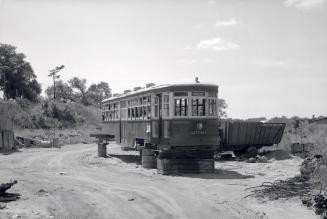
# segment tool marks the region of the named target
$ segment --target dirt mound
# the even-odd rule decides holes
[[[283,150],[274,150],[270,151],[265,151],[262,155],[266,156],[269,159],[273,159],[273,158],[277,160],[283,160],[290,159],[291,157],[289,153],[287,151]]]

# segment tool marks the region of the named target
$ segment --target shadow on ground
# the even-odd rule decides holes
[[[9,155],[13,153],[20,152],[22,152],[16,149],[12,149],[14,150],[0,150],[0,154],[7,155]]]
[[[273,158],[277,160],[284,160],[292,158],[288,152],[284,150],[274,150],[270,151],[266,151],[262,154],[265,156],[269,159],[272,159]]]
[[[229,170],[215,169],[215,172],[213,173],[209,173],[191,174],[181,174],[180,176],[193,178],[212,179],[239,179],[254,178],[254,176],[252,175],[244,175],[238,172]]]
[[[7,203],[5,202],[10,202],[15,201],[20,198],[21,195],[18,193],[9,193],[5,192],[7,193],[1,194],[0,199],[0,203],[2,202]]]
[[[108,157],[114,157],[119,159],[124,162],[129,163],[134,163],[140,165],[141,165],[141,157],[138,155],[122,155],[112,154],[108,154]]]
[[[254,176],[252,175],[244,175],[238,172],[230,170],[217,169],[216,168],[214,173],[187,173],[173,174],[169,174],[167,175],[178,176],[193,178],[212,179],[239,179],[254,178]],[[133,163],[138,165],[142,165],[141,158],[139,155],[128,155],[112,154],[108,154],[108,157],[114,157],[119,159],[124,162],[129,163]]]

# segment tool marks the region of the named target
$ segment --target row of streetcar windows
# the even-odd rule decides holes
[[[217,98],[210,98],[211,97],[215,97],[208,94],[209,98],[205,97],[205,92],[192,92],[192,97],[188,97],[188,92],[174,92],[173,103],[174,107],[173,111],[173,115],[178,117],[189,116],[217,116]],[[137,119],[151,119],[151,96],[149,95],[129,100],[117,102],[104,105],[102,109],[103,111],[102,116],[103,121],[108,121],[122,119],[136,120]],[[154,96],[153,101],[154,117],[158,118],[160,113],[162,115],[169,116],[170,114],[170,106],[169,108],[170,100],[169,95],[164,94],[166,95],[162,95],[161,103],[158,95]],[[161,104],[162,110],[159,109]]]
[[[208,97],[210,98],[205,98],[205,92],[199,91],[193,91],[192,94],[192,98],[188,98],[188,93],[186,92],[175,92],[174,95],[174,115],[177,116],[188,116],[188,110],[190,106],[191,108],[191,115],[189,116],[216,116],[217,114],[217,100],[209,97],[215,97],[217,93],[214,93],[208,92]]]
[[[128,108],[127,118],[130,119],[150,119],[151,117],[151,107],[149,106],[141,106],[143,107],[138,107]]]
[[[105,104],[103,107],[103,111],[102,116],[103,121],[108,121],[122,119],[150,119],[151,117],[151,98],[148,94],[148,96],[145,96],[125,101],[115,102],[117,103]]]
[[[188,116],[188,108],[191,107],[191,116],[216,116],[217,114],[217,104],[216,99],[195,98],[191,98],[191,104],[189,104],[189,100],[186,98],[175,98],[174,101],[174,107],[175,105],[174,111],[174,115],[177,116]],[[205,103],[207,102],[208,104]]]

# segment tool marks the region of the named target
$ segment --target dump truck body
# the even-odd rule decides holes
[[[250,147],[255,147],[259,149],[264,146],[272,146],[280,143],[285,127],[286,123],[273,123],[251,122],[222,122],[219,132],[220,141],[220,150],[241,151],[246,151]]]

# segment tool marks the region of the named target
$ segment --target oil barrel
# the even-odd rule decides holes
[[[103,143],[98,143],[98,157],[107,157],[107,144]]]
[[[142,164],[143,168],[150,169],[154,169],[156,168],[157,160],[154,154],[154,153],[153,149],[142,149]]]

